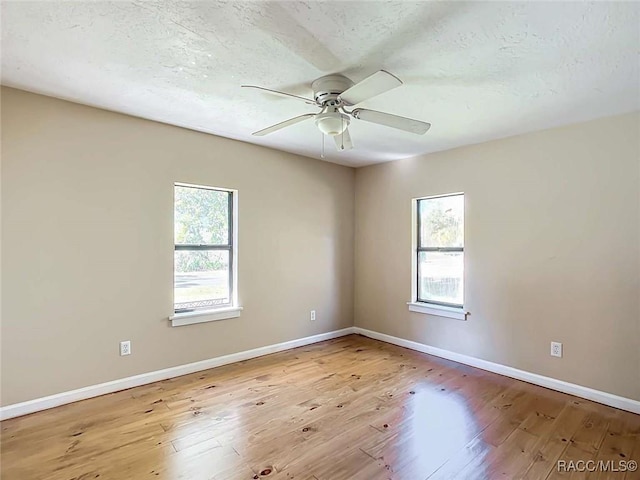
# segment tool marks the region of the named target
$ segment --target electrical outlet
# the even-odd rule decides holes
[[[551,342],[551,344],[550,355],[556,357],[562,357],[562,343],[558,342]]]
[[[315,310],[311,310],[310,315],[310,321],[315,321],[316,319],[316,312]]]
[[[120,342],[120,354],[121,356],[130,355],[131,353],[131,342],[129,341],[124,341]]]

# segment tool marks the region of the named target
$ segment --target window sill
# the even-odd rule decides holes
[[[218,309],[175,314],[169,317],[170,320],[173,327],[183,326],[193,324],[209,322],[222,320],[239,317],[243,307],[227,307]]]
[[[407,302],[409,310],[413,312],[457,319],[460,320],[465,320],[469,312],[464,311],[463,308],[458,308],[420,302]]]

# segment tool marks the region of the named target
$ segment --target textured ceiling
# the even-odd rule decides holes
[[[406,84],[360,105],[433,123],[427,135],[419,136],[355,120],[350,127],[354,150],[337,153],[330,137],[326,143],[326,160],[356,166],[407,157],[531,131],[640,109],[640,2],[408,2],[404,1],[336,2],[321,1],[301,2],[126,2],[2,2],[2,84],[317,158],[321,150],[321,135],[311,120],[265,137],[251,137],[251,132],[303,113],[315,112],[314,107],[239,86],[253,84],[310,96],[310,82],[324,74],[341,72],[357,82],[382,67],[400,77]]]

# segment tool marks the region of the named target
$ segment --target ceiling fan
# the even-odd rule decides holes
[[[304,114],[271,126],[253,133],[254,136],[262,136],[273,133],[284,128],[312,118],[322,133],[333,137],[338,150],[347,150],[353,148],[353,144],[348,129],[351,117],[357,119],[390,127],[416,134],[425,134],[432,124],[387,113],[367,109],[357,108],[350,111],[346,109],[401,85],[402,81],[387,71],[381,70],[355,84],[348,77],[338,74],[324,76],[312,82],[311,86],[314,93],[313,99],[252,85],[241,85],[245,88],[253,88],[290,98],[296,99],[320,108],[320,112]]]

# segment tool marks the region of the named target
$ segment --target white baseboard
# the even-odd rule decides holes
[[[262,356],[355,333],[353,326],[343,329],[329,332],[240,352],[183,365],[168,368],[73,390],[15,404],[0,407],[0,420],[12,418],[86,399],[163,380]]]
[[[393,336],[357,327],[353,327],[354,333],[421,352],[447,359],[474,367],[551,389],[573,395],[634,413],[640,414],[640,401],[623,397],[575,384],[529,372],[469,356]]]
[[[357,327],[349,327],[343,329],[227,355],[107,382],[11,405],[0,407],[0,420],[12,418],[70,403],[126,389],[254,358],[355,333],[378,340],[450,360],[562,392],[635,413],[640,414],[640,401],[635,400],[510,367],[431,346]]]

